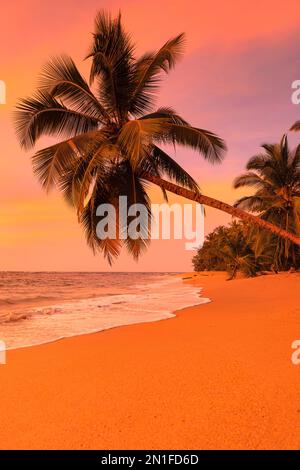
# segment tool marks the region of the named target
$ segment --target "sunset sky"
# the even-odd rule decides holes
[[[300,38],[299,1],[246,1],[242,0],[206,2],[167,0],[138,1],[54,0],[17,0],[10,2],[2,2],[0,37],[1,56],[0,79],[7,83],[7,105],[0,105],[1,140],[0,171],[0,270],[49,270],[182,271],[191,270],[191,252],[186,252],[182,241],[154,241],[149,251],[136,263],[123,254],[111,269],[101,256],[94,257],[87,247],[74,213],[65,204],[58,193],[45,194],[32,174],[30,159],[32,152],[21,151],[15,136],[12,121],[12,113],[17,99],[31,94],[35,88],[40,68],[50,57],[65,53],[71,55],[86,77],[89,63],[83,61],[90,43],[95,13],[103,7],[115,13],[121,9],[125,26],[131,33],[137,45],[137,54],[158,48],[171,37],[183,31],[187,36],[186,52],[182,61],[166,80],[159,96],[158,105],[172,106],[192,124],[214,131],[227,141],[228,152],[223,165],[210,166],[200,156],[179,147],[175,157],[198,181],[203,193],[230,203],[246,191],[232,191],[232,181],[243,169],[249,157],[258,152],[261,143],[278,141],[296,119],[300,119],[300,107],[291,103],[292,82],[300,78]],[[206,233],[220,223],[228,222],[230,218],[216,211],[207,210]],[[300,134],[291,134],[290,141],[293,146],[300,141]]]

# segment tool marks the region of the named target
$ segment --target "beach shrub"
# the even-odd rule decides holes
[[[203,247],[199,249],[193,259],[194,271],[227,271],[231,280],[240,272],[247,277],[255,276],[258,272],[268,268],[271,263],[271,254],[266,252],[255,252],[253,245],[253,241],[250,237],[251,232],[249,226],[242,222],[233,221],[229,226],[220,226],[207,235]]]

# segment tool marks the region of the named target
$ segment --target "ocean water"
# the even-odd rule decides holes
[[[94,273],[78,272],[74,273],[42,272],[0,272],[0,340],[5,342],[7,349],[12,349],[30,346],[54,341],[62,338],[96,332],[123,325],[155,321],[173,317],[176,310],[192,305],[209,302],[209,299],[200,297],[200,289],[183,283],[180,276],[170,273]]]

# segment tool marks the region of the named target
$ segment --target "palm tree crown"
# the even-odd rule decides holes
[[[146,184],[147,176],[160,178],[163,174],[183,187],[199,193],[198,185],[192,177],[160,147],[164,144],[182,145],[193,148],[214,164],[221,161],[225,148],[224,141],[209,131],[192,126],[170,107],[155,108],[155,100],[162,76],[173,68],[182,54],[184,42],[183,33],[169,40],[156,52],[147,53],[136,59],[133,42],[123,28],[120,14],[115,18],[101,11],[96,17],[92,46],[87,56],[91,61],[89,85],[69,56],[62,56],[51,60],[43,69],[38,90],[33,97],[21,100],[18,104],[16,114],[16,129],[21,145],[26,149],[32,148],[41,136],[48,135],[62,138],[59,143],[38,151],[32,158],[33,168],[43,187],[48,190],[55,186],[62,191],[67,201],[76,207],[79,219],[85,230],[88,243],[94,251],[101,250],[110,261],[119,254],[123,242],[136,259],[147,243],[147,237],[141,237],[137,240],[98,239],[95,230],[97,220],[95,209],[102,203],[112,203],[118,211],[119,195],[126,195],[129,203],[143,203],[148,209],[149,219],[151,214]],[[118,234],[123,229],[118,226]],[[165,198],[167,192],[162,188]]]

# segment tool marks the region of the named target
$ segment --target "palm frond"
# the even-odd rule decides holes
[[[63,192],[68,193],[65,187],[66,182],[61,184],[60,179],[70,171],[76,167],[77,162],[80,158],[86,161],[90,151],[102,143],[106,136],[102,131],[94,131],[83,134],[38,151],[32,158],[33,171],[34,171],[44,189],[48,190],[57,184],[62,188]]]
[[[107,164],[111,164],[118,155],[118,150],[115,146],[104,140],[102,144],[92,150],[90,158],[88,164],[85,169],[82,179],[80,183],[80,188],[78,192],[75,197],[75,203],[77,207],[77,211],[79,215],[82,211],[84,207],[84,201],[88,194],[93,180],[96,178],[101,181],[105,172]]]
[[[105,109],[93,94],[89,86],[78,70],[72,58],[66,55],[62,55],[49,61],[44,67],[40,79],[40,89],[46,91],[53,97],[61,99],[69,108],[80,113],[87,114],[101,122],[109,120],[109,116]]]
[[[99,217],[97,217],[97,209],[100,205],[109,203],[113,207],[115,207],[113,195],[107,193],[107,186],[103,180],[100,181],[96,181],[90,198],[80,215],[80,222],[83,227],[88,245],[92,250],[95,255],[100,250],[111,266],[114,259],[118,257],[122,246],[122,242],[118,236],[110,238],[99,237],[97,233],[97,225],[99,221]],[[112,221],[111,214],[107,214],[109,224],[116,224],[116,234],[118,235],[118,215],[116,210],[116,216]]]
[[[290,163],[290,169],[292,173],[292,175],[297,175],[297,178],[300,182],[300,177],[296,174],[299,172],[300,168],[300,144],[299,144],[291,155],[292,157]]]
[[[78,134],[85,133],[98,128],[98,121],[93,116],[80,112],[71,110],[67,108],[46,92],[42,91],[37,91],[35,95],[31,98],[24,99],[19,101],[15,115],[15,122],[16,130],[21,146],[27,149],[32,147],[41,135],[72,137]]]
[[[161,107],[155,112],[144,116],[139,120],[156,119],[162,119],[162,122],[165,126],[165,131],[162,137],[163,141],[181,145],[188,146],[202,153],[204,157],[214,163],[222,160],[226,149],[226,145],[224,141],[210,131],[193,127],[172,108],[168,107]]]
[[[267,181],[260,176],[254,172],[248,171],[248,172],[241,175],[235,178],[233,183],[233,187],[236,189],[246,186],[249,186],[254,187],[260,189],[271,188]]]
[[[297,121],[291,126],[290,131],[299,131],[300,129],[300,121]]]
[[[173,180],[178,184],[182,186],[192,190],[196,192],[200,191],[197,183],[177,162],[165,152],[161,148],[154,146],[153,150],[152,157],[159,170],[163,172],[166,175],[172,180]]]
[[[261,212],[266,209],[266,202],[264,198],[263,197],[255,196],[246,196],[239,199],[234,203],[234,207],[239,207],[240,209],[252,212]]]
[[[286,168],[288,162],[289,154],[290,153],[289,150],[287,136],[288,135],[284,134],[281,140],[280,145],[281,152],[280,153],[280,157],[281,155],[280,161],[282,161],[282,164],[283,168]]]
[[[161,80],[161,72],[168,73],[174,67],[180,57],[182,56],[184,44],[184,34],[180,34],[165,43],[157,53],[148,53],[142,56],[136,63],[133,78],[134,83],[135,81],[135,87],[129,108],[129,111],[134,115],[139,115],[151,109],[155,101],[157,90]]]
[[[246,167],[247,170],[258,170],[258,171],[272,164],[272,161],[269,156],[263,153],[255,155],[248,160]]]
[[[121,195],[126,195],[127,197],[129,207],[134,208],[134,203],[138,212],[140,207],[143,211],[138,216],[139,225],[136,227],[137,222],[134,220],[136,216],[135,214],[129,215],[124,228],[128,228],[128,235],[124,242],[128,252],[137,261],[141,254],[146,250],[150,243],[151,239],[150,233],[151,227],[151,210],[150,201],[144,184],[136,173],[129,166],[129,172],[133,181],[133,185],[130,186],[126,185]],[[134,224],[134,227],[138,230],[136,236],[132,236],[131,231],[131,224]]]
[[[90,161],[85,157],[79,157],[73,161],[69,166],[68,164],[68,169],[63,172],[60,176],[57,181],[57,185],[59,189],[62,193],[67,203],[73,207],[77,206],[78,195],[80,191],[83,179]]]
[[[167,140],[175,144],[181,145],[192,148],[203,155],[205,159],[212,163],[220,163],[224,157],[226,149],[226,145],[223,139],[220,138],[215,134],[207,130],[194,127],[187,125],[183,125],[172,123],[170,129],[169,135]]]
[[[121,23],[121,16],[120,14],[114,19],[108,14],[101,10],[96,16],[94,37],[92,46],[86,58],[92,57],[92,63],[90,75],[90,81],[92,84],[96,77],[99,81],[99,95],[100,101],[104,103],[108,109],[110,113],[115,113],[116,117],[120,119],[124,113],[127,113],[132,90],[132,66],[134,45],[132,43],[130,37],[124,30]]]
[[[163,138],[169,127],[169,124],[167,119],[158,118],[160,119],[132,120],[127,122],[121,129],[118,139],[118,143],[122,151],[130,160],[133,166],[136,167],[139,161],[146,156],[149,147],[155,139],[159,140]]]
[[[106,173],[104,172],[96,181],[91,197],[81,213],[80,218],[85,230],[88,243],[94,252],[101,250],[111,264],[116,256],[117,258],[123,243],[136,260],[148,245],[150,241],[150,231],[151,215],[150,202],[144,186],[139,177],[133,170],[128,161],[116,166],[112,166]],[[107,216],[110,224],[115,224],[115,237],[100,237],[97,233],[97,224],[99,221],[97,214],[97,207],[103,203],[112,205],[115,209],[116,216],[114,220],[111,219],[109,213]],[[134,204],[141,204],[146,210],[145,217],[140,217],[139,221],[142,225],[137,229],[138,234],[134,237],[130,235],[130,224],[134,222],[135,214],[127,215],[127,212],[120,217],[120,196],[126,197],[127,201],[127,206],[133,208]],[[126,237],[122,236],[129,231]],[[128,184],[129,179],[133,184]],[[139,210],[138,205],[135,209]]]
[[[143,115],[140,119],[144,120],[149,119],[156,119],[161,118],[166,119],[171,122],[170,123],[174,124],[190,126],[190,124],[177,113],[173,108],[169,107],[160,107],[156,111],[149,114]]]
[[[75,150],[71,144],[67,141],[39,150],[32,158],[33,170],[44,189],[48,191],[56,184],[62,173],[64,173],[77,159],[77,155]]]

